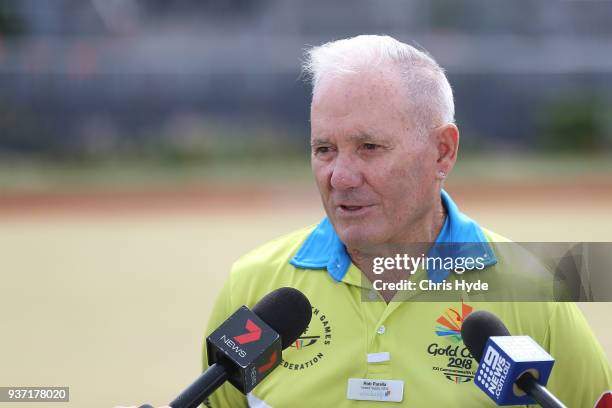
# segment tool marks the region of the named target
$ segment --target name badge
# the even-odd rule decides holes
[[[348,380],[347,395],[347,399],[356,400],[362,400],[388,402],[401,402],[403,399],[403,393],[404,381],[398,380],[366,379],[351,378]]]

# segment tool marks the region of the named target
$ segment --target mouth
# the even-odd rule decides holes
[[[342,210],[349,211],[356,211],[364,207],[365,206],[354,206],[340,205],[340,207]]]
[[[337,207],[338,211],[341,215],[347,216],[354,215],[352,216],[360,215],[364,215],[367,211],[373,207],[372,205],[338,205]]]

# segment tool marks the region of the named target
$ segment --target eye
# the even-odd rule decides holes
[[[317,146],[313,147],[313,151],[315,155],[320,156],[324,156],[328,154],[333,151],[333,147],[332,146],[328,146],[322,145],[321,146]]]
[[[370,143],[364,143],[362,146],[364,150],[368,150],[373,151],[379,148],[380,148],[380,146],[376,144]]]

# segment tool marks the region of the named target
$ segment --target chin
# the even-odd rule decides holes
[[[376,244],[378,241],[376,231],[367,228],[354,226],[347,226],[347,227],[338,229],[337,232],[340,239],[345,245],[346,247],[353,248],[366,248]]]

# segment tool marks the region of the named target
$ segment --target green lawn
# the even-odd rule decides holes
[[[64,407],[110,407],[116,404],[166,403],[197,376],[200,369],[201,343],[210,308],[233,260],[258,244],[295,229],[316,222],[322,215],[315,199],[312,205],[298,208],[277,206],[251,213],[245,208],[232,212],[101,215],[0,217],[0,269],[2,273],[0,316],[4,328],[0,343],[0,384],[70,386],[72,402],[53,405]],[[522,206],[501,212],[493,207],[464,209],[484,225],[517,240],[612,240],[612,216],[606,207],[586,208],[530,208]],[[588,304],[584,309],[608,355],[612,355],[612,330],[608,322],[611,304]],[[23,403],[21,407],[41,405]]]

